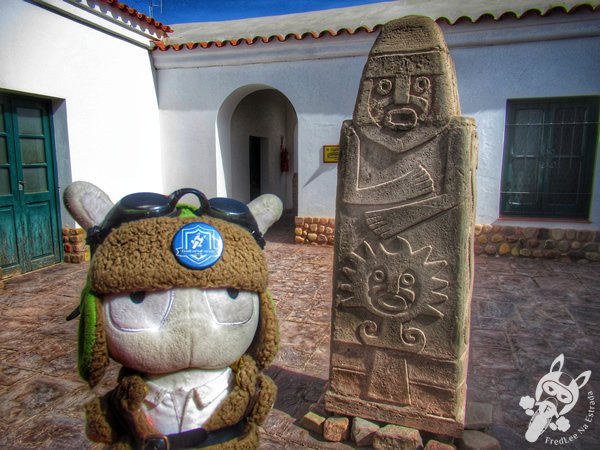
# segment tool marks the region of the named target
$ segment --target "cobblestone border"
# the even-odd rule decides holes
[[[516,256],[536,258],[559,259],[566,261],[575,261],[583,263],[594,261],[600,261],[600,231],[589,230],[555,229],[493,225],[475,225],[475,254],[485,254],[495,256]]]
[[[501,225],[477,224],[475,228],[475,253],[479,255],[524,257],[533,258],[558,259],[583,263],[600,261],[600,230],[582,230],[555,228],[551,229],[545,228],[506,226]],[[335,231],[335,219],[326,217],[295,217],[295,243],[300,244],[309,244],[332,245],[334,241]]]
[[[308,244],[333,245],[335,232],[335,219],[323,217],[295,217],[295,244]]]

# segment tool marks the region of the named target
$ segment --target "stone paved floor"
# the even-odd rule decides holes
[[[479,257],[477,261],[473,304],[468,396],[470,400],[491,403],[494,407],[494,422],[490,432],[501,442],[503,449],[558,448],[550,445],[529,446],[523,437],[529,418],[519,406],[520,396],[534,395],[536,383],[559,353],[565,353],[567,371],[576,376],[584,370],[592,370],[592,376],[575,408],[567,416],[573,425],[570,435],[583,425],[589,402],[583,394],[591,391],[600,396],[600,361],[598,349],[600,342],[600,264],[581,265],[539,260]],[[64,318],[76,304],[87,266],[60,264],[55,266],[8,280],[6,288],[0,291],[0,449],[92,449],[101,447],[89,443],[84,436],[81,405],[91,396],[87,386],[78,379],[75,369],[77,321],[65,322]],[[289,221],[269,233],[267,249],[273,296],[277,303],[282,343],[276,362],[268,371],[279,387],[277,402],[264,427],[261,444],[263,449],[352,448],[346,444],[323,443],[298,426],[298,421],[323,394],[328,376],[328,356],[331,284],[332,247],[294,246]],[[560,448],[596,449],[600,440],[600,414],[597,414],[576,441]],[[119,367],[114,364],[99,391],[107,390]],[[547,431],[544,436],[559,438],[564,433]]]

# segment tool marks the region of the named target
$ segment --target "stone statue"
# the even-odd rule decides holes
[[[353,119],[344,123],[341,133],[337,205],[330,385],[326,395],[326,408],[332,411],[452,435],[461,434],[464,418],[470,299],[472,282],[472,245],[474,178],[476,155],[475,121],[460,116],[453,65],[440,29],[429,18],[412,16],[393,21],[384,26],[371,51],[363,73]]]

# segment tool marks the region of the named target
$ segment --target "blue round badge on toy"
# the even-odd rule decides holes
[[[179,229],[174,238],[172,244],[172,249],[175,256],[179,263],[190,269],[205,269],[211,267],[221,258],[223,250],[223,239],[217,229],[211,225],[203,222],[193,222],[185,225]]]

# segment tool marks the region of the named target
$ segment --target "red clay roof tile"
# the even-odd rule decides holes
[[[166,41],[155,41],[156,49],[163,51],[171,50],[179,51],[184,48],[191,49],[199,47],[206,49],[214,46],[220,48],[228,45],[237,46],[243,42],[250,46],[259,41],[265,43],[276,41],[282,42],[290,39],[301,40],[310,37],[314,39],[329,36],[333,37],[344,34],[353,35],[363,32],[368,33],[378,32],[383,24],[378,23],[372,26],[363,25],[353,28],[326,29],[320,32],[308,31],[301,33],[275,34],[250,37],[239,37],[225,39],[203,40],[196,42],[188,42],[184,44],[180,42],[166,43],[173,40],[167,37]],[[514,18],[519,19],[532,16],[545,16],[557,13],[565,13],[570,14],[584,10],[596,12],[600,11],[600,5],[581,3],[569,8],[565,5],[553,6],[545,9],[539,8],[530,8],[518,13],[514,11],[506,11],[496,15],[492,13],[483,13],[475,17],[464,15],[457,17],[452,20],[444,16],[437,17],[436,22],[451,25],[467,22],[474,23],[487,20],[499,21],[503,19]],[[112,0],[102,0],[108,2]],[[276,19],[276,15],[271,19]]]
[[[150,17],[123,3],[121,3],[115,0],[101,0],[102,2],[107,4],[113,7],[125,12],[131,16],[144,21],[149,24],[167,33],[173,32],[173,29],[168,25],[162,23]]]

